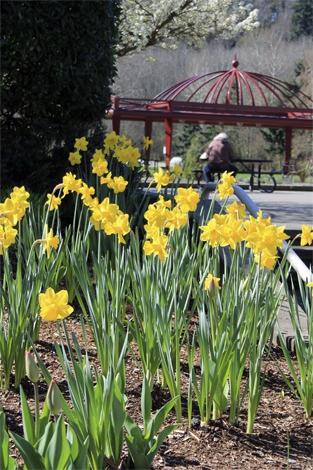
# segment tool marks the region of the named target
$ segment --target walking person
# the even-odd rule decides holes
[[[209,144],[205,153],[201,155],[200,160],[208,159],[208,163],[204,166],[203,170],[203,174],[206,184],[214,180],[214,172],[233,172],[233,176],[236,176],[238,170],[236,166],[232,164],[234,156],[233,148],[229,141],[226,133],[220,133],[214,137],[214,138]]]

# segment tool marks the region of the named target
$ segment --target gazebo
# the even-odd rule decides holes
[[[110,112],[113,122],[113,129],[116,133],[120,134],[120,124],[122,120],[141,121],[145,123],[145,135],[151,138],[153,122],[164,122],[165,165],[168,169],[171,156],[173,128],[175,123],[182,123],[273,128],[281,128],[285,130],[285,156],[284,165],[289,165],[291,157],[292,137],[292,129],[312,129],[313,116],[312,107],[312,99],[289,84],[272,77],[257,73],[242,71],[238,69],[239,63],[236,58],[232,62],[232,68],[227,71],[219,71],[202,74],[185,80],[163,91],[152,99],[138,99],[113,97],[113,106]],[[146,155],[148,161],[150,153],[148,149]]]

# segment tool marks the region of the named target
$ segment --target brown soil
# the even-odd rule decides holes
[[[201,469],[205,470],[224,469],[313,469],[313,418],[306,419],[300,402],[291,393],[282,379],[279,368],[289,374],[280,348],[273,348],[271,359],[266,359],[266,379],[253,434],[245,434],[246,418],[245,408],[241,414],[238,426],[229,424],[227,413],[219,420],[211,421],[209,425],[201,427],[198,419],[196,404],[192,428],[188,428],[187,413],[185,406],[182,424],[167,439],[156,456],[152,468],[156,469]],[[57,325],[43,323],[41,327],[40,338],[37,344],[37,350],[53,378],[57,381],[66,397],[66,383],[54,350],[53,342],[58,340]],[[141,423],[140,400],[142,380],[140,371],[129,353],[127,357],[127,385],[128,411],[136,422]],[[9,391],[0,391],[0,403],[5,411],[8,429],[22,434],[22,425],[19,394],[12,386]],[[153,392],[153,408],[157,411],[170,397],[168,391],[156,383]],[[186,388],[188,373],[188,365],[182,360],[182,375],[184,383],[182,396],[184,404],[188,402]],[[73,329],[81,342],[80,325],[75,317],[70,317],[66,320],[69,332]],[[29,405],[33,407],[33,387],[25,378],[22,385],[29,399]],[[91,358],[96,358],[96,351],[90,336],[87,351]],[[45,382],[40,380],[40,395],[43,403],[47,389]],[[17,450],[11,445],[11,455],[21,462]],[[173,412],[167,420],[175,423],[175,416]],[[121,467],[126,468],[126,450]]]

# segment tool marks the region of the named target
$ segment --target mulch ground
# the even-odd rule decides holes
[[[188,364],[182,360],[182,379],[183,383],[182,400],[184,405],[182,424],[164,442],[153,463],[152,469],[201,469],[205,470],[226,469],[313,469],[313,418],[305,418],[304,410],[299,400],[293,396],[284,382],[279,369],[283,369],[288,376],[288,371],[281,350],[277,347],[272,350],[271,358],[265,360],[266,366],[266,379],[253,433],[249,435],[245,433],[246,421],[246,408],[242,410],[238,426],[229,425],[227,411],[220,420],[212,420],[208,426],[201,426],[195,403],[193,425],[189,429],[187,417],[187,398]],[[42,323],[37,350],[49,371],[66,397],[66,382],[54,349],[53,343],[59,339],[56,325],[52,323]],[[127,384],[128,412],[136,422],[141,423],[140,403],[142,380],[141,372],[130,353],[127,357]],[[12,385],[8,391],[0,391],[0,402],[5,412],[8,429],[22,434],[22,424],[19,393]],[[156,383],[153,392],[153,409],[157,410],[170,399],[168,391]],[[83,344],[80,332],[81,328],[77,318],[69,316],[67,323],[69,333],[72,329]],[[33,407],[33,389],[27,378],[22,384],[28,398],[30,406]],[[91,335],[87,340],[89,358],[96,360],[96,352]],[[45,382],[40,380],[40,398],[44,401],[47,389]],[[10,447],[12,456],[20,460],[17,450],[12,446]],[[173,412],[168,416],[168,422],[175,422],[175,416]],[[126,468],[126,451],[121,467]]]

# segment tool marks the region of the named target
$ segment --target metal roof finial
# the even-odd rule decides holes
[[[239,63],[237,59],[237,54],[235,54],[234,60],[232,61],[232,65],[235,69],[236,68],[239,66]]]

